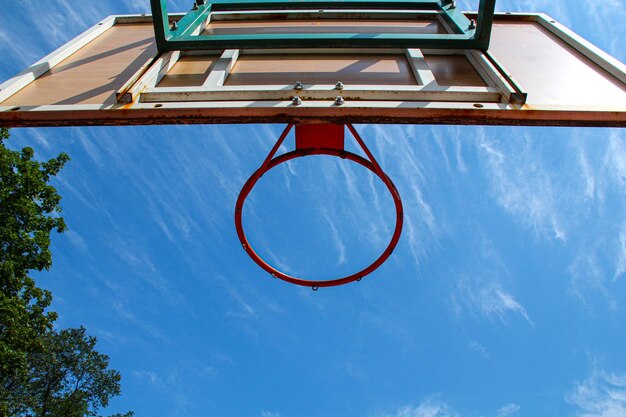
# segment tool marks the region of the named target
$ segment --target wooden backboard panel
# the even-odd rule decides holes
[[[460,55],[430,55],[426,54],[425,59],[438,85],[443,86],[452,86],[456,85],[473,86],[487,86],[486,82],[474,67],[466,56]]]
[[[225,81],[224,85],[275,85],[294,84],[299,81],[305,84],[328,84],[333,85],[338,81],[355,84],[406,85],[418,85],[407,60],[403,54],[366,54],[319,54],[306,56],[296,55],[264,54],[241,56],[237,61]]]
[[[153,31],[149,24],[123,24],[113,26],[95,39],[12,96],[0,104],[7,106],[73,105],[88,104],[96,104],[113,105],[117,103],[116,92],[144,65],[153,59],[156,53]]]
[[[622,111],[626,106],[626,84],[613,77],[607,77],[605,72],[596,64],[579,52],[574,50],[565,42],[536,22],[508,22],[494,24],[490,51],[516,79],[524,89],[530,92],[526,105],[530,108],[554,108],[565,107],[587,109],[599,109],[615,107],[614,103],[621,103]],[[511,45],[518,46],[511,49]]]
[[[608,56],[547,17],[539,14],[496,15],[490,49],[486,52],[464,50],[310,49],[288,50],[235,50],[157,54],[150,17],[134,16],[110,17],[67,45],[0,86],[0,126],[116,125],[183,123],[310,122],[556,125],[589,126],[626,126],[626,77],[623,64]],[[429,33],[447,30],[444,22],[438,20],[408,19],[396,14],[388,19],[381,19],[379,10],[372,20],[362,11],[356,19],[339,19],[261,20],[258,16],[244,19],[241,13],[231,20],[223,16],[206,24],[203,31],[214,33],[285,33],[357,30],[364,34],[384,28],[402,33]]]
[[[174,66],[163,77],[156,86],[163,87],[201,86],[202,86],[219,57],[210,55],[198,56],[184,56],[178,59]]]

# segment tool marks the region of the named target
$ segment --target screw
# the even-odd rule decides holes
[[[292,100],[293,105],[297,105],[296,106],[301,104],[302,102],[301,98],[298,96],[294,96]]]
[[[318,286],[312,286],[312,290],[315,291],[319,290],[318,289]]]
[[[455,1],[453,0],[452,0],[449,6],[449,9],[455,9],[456,7]]]
[[[341,96],[337,96],[335,99],[334,103],[339,106],[344,104],[345,102],[344,98]]]
[[[297,81],[294,85],[294,89],[297,90],[302,90],[304,88],[303,84],[299,81]]]
[[[470,30],[476,29],[476,21],[473,19],[471,19],[470,22],[470,24],[468,28]]]
[[[175,21],[174,21],[171,26],[171,30],[174,31],[176,31],[178,28],[177,22]]]
[[[335,89],[339,90],[343,90],[344,88],[344,86],[342,82],[338,81],[335,85]]]

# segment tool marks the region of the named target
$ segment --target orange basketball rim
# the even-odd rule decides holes
[[[296,149],[287,153],[277,156],[275,154],[294,125],[290,123],[283,132],[261,166],[254,172],[244,185],[236,202],[235,215],[235,223],[238,236],[244,250],[258,265],[274,277],[293,284],[311,287],[314,291],[321,287],[328,287],[341,285],[360,280],[381,266],[392,253],[398,242],[401,234],[403,223],[403,208],[401,198],[395,186],[377,162],[354,127],[350,124],[346,125],[367,157],[367,159],[345,150],[344,145],[344,125],[331,124],[301,125],[296,125]],[[268,171],[283,163],[297,158],[314,155],[323,155],[339,157],[359,164],[374,173],[385,184],[393,199],[396,212],[396,219],[394,231],[391,240],[383,252],[368,266],[359,271],[343,277],[325,280],[305,279],[293,276],[276,269],[258,255],[250,243],[244,231],[242,217],[245,200],[260,178]]]

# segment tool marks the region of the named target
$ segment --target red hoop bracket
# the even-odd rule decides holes
[[[290,123],[285,129],[259,169],[254,172],[244,185],[237,199],[235,210],[235,224],[238,236],[244,250],[254,261],[258,265],[274,277],[293,284],[311,287],[315,290],[319,287],[328,287],[341,285],[360,280],[375,270],[387,260],[392,253],[398,242],[401,234],[403,223],[403,208],[401,198],[394,184],[381,168],[357,132],[351,124],[346,125],[366,155],[368,159],[344,150],[344,125],[333,125],[329,124],[315,125],[296,125],[296,150],[274,157],[275,154],[294,125]],[[394,232],[388,245],[375,261],[365,268],[355,273],[340,278],[325,280],[303,279],[286,274],[273,267],[266,262],[254,251],[245,234],[242,221],[243,206],[247,197],[263,174],[275,167],[290,160],[310,155],[325,155],[338,157],[355,162],[368,169],[380,178],[387,188],[392,196],[396,211],[396,222]]]

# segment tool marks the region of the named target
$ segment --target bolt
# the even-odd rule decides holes
[[[468,28],[470,30],[476,29],[476,21],[473,19],[471,19],[470,22],[470,24]]]
[[[301,104],[302,102],[301,98],[298,96],[294,96],[292,100],[293,105],[297,105],[296,106]]]
[[[171,26],[171,30],[173,31],[176,31],[178,28],[177,22],[175,21],[174,20]]]
[[[344,98],[341,96],[337,96],[334,101],[335,105],[339,106],[344,104],[345,102]]]
[[[303,84],[299,81],[297,81],[294,85],[294,89],[297,90],[302,90],[304,88]]]
[[[338,90],[343,90],[344,88],[344,86],[342,82],[338,81],[335,85],[335,89]]]

